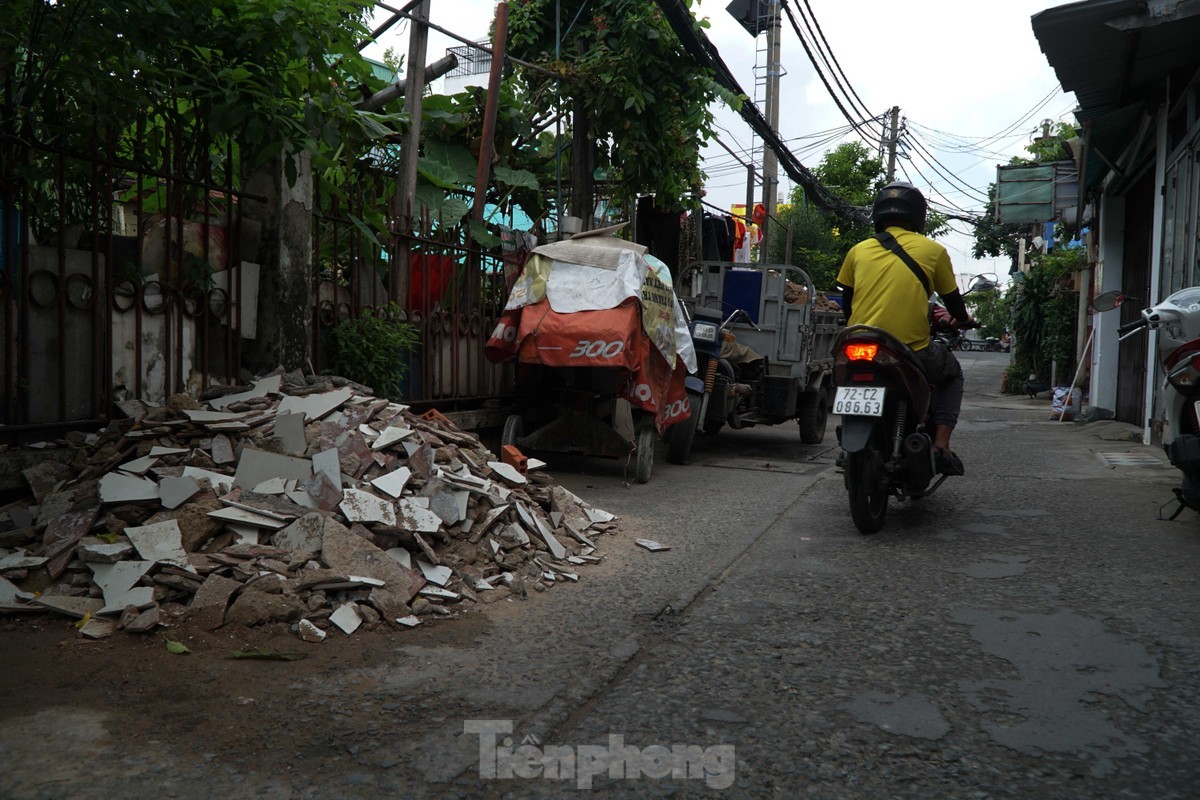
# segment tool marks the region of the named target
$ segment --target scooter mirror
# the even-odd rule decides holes
[[[1109,311],[1119,307],[1127,300],[1133,298],[1128,298],[1121,292],[1117,290],[1111,290],[1098,295],[1091,301],[1091,307],[1098,312]]]
[[[964,294],[991,290],[997,288],[997,282],[981,275],[974,278],[967,290]]]

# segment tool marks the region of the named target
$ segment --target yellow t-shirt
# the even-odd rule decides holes
[[[871,237],[854,246],[847,255],[836,278],[838,283],[853,290],[851,316],[847,324],[862,324],[883,328],[913,349],[920,350],[930,346],[928,300],[923,287],[911,270],[898,256]],[[958,290],[957,283],[948,253],[942,245],[922,235],[894,226],[887,229],[928,276],[930,285],[937,294],[945,294]]]

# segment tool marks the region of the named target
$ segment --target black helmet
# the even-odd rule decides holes
[[[899,224],[912,229],[919,233],[924,233],[926,221],[927,207],[925,199],[919,190],[909,182],[898,181],[889,184],[881,189],[872,207],[872,219],[876,231],[882,231],[889,225]]]

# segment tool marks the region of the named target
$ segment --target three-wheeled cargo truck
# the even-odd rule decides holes
[[[802,443],[820,444],[825,434],[832,397],[833,343],[844,322],[838,305],[818,295],[807,272],[791,265],[699,261],[685,269],[677,282],[678,295],[690,315],[689,326],[697,356],[698,372],[685,380],[691,415],[667,431],[667,459],[673,463],[686,463],[695,433],[714,434],[727,425],[735,429],[797,420]]]

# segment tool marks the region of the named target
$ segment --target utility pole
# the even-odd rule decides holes
[[[413,216],[418,156],[421,133],[421,117],[422,99],[425,87],[425,70],[428,30],[427,24],[430,14],[430,0],[422,0],[411,19],[411,26],[405,86],[404,111],[410,115],[411,125],[404,138],[398,172],[395,215],[399,233],[396,256],[392,263],[389,290],[391,299],[403,308],[407,305],[409,296],[410,260],[410,240],[415,224]]]
[[[891,110],[890,131],[890,135],[887,139],[888,159],[887,182],[890,183],[895,179],[896,158],[899,129],[899,116],[900,110],[898,106],[894,106]]]
[[[781,0],[769,0],[768,11],[765,109],[768,122],[772,131],[779,132],[779,89],[781,66],[780,60]],[[760,262],[767,263],[767,237],[769,222],[777,207],[778,161],[775,152],[764,139],[763,146],[763,205],[766,213],[761,228]],[[748,205],[746,211],[748,226],[752,215],[752,206]]]

